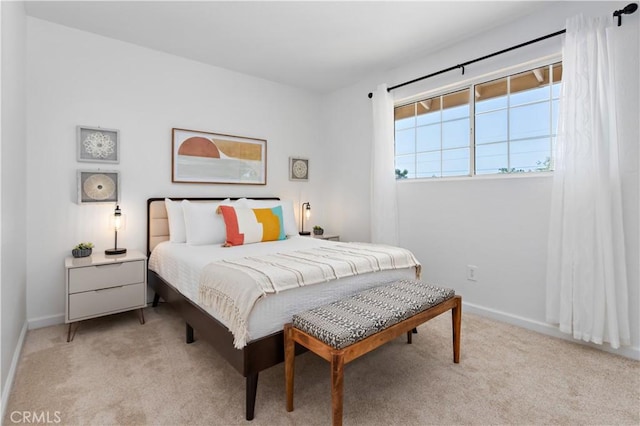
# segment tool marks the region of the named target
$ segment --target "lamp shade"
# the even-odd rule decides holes
[[[299,234],[302,235],[310,235],[310,231],[304,231],[304,222],[306,216],[307,221],[310,217],[311,213],[311,207],[309,202],[303,202],[301,206],[301,230]]]
[[[122,214],[121,210],[117,205],[115,212],[109,216],[109,228],[118,231],[126,229],[126,215]]]
[[[122,212],[118,204],[115,209],[115,210],[110,217],[110,228],[114,230],[114,248],[112,248],[105,250],[105,254],[110,255],[122,254],[126,253],[127,249],[125,248],[118,248],[117,241],[118,231],[125,229],[126,223],[126,216],[122,214]]]

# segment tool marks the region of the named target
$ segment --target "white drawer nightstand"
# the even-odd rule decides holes
[[[146,257],[143,253],[133,250],[121,255],[106,255],[99,252],[87,257],[80,258],[66,257],[65,262],[66,277],[65,320],[68,325],[67,341],[72,341],[75,333],[71,334],[72,324],[79,321],[92,318],[136,309],[140,309],[139,313],[140,323],[144,325],[144,318],[143,309],[146,305]]]

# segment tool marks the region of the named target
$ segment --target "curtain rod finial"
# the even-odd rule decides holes
[[[625,8],[618,10],[614,11],[613,16],[618,18],[618,26],[621,26],[622,20],[622,14],[633,14],[638,8],[638,7],[637,3],[629,3]]]

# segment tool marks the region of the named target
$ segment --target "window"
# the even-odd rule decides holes
[[[556,134],[558,106],[562,69],[561,62],[494,80],[472,85],[468,88],[395,107],[395,152],[396,178],[422,178],[547,171],[552,170],[553,160],[552,155]]]

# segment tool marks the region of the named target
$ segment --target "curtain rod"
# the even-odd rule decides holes
[[[429,78],[457,69],[461,68],[463,76],[465,71],[465,66],[517,49],[566,33],[566,29],[558,31],[505,49],[471,60],[465,62],[421,77],[387,88],[387,93],[398,88],[415,83],[422,80]],[[624,8],[613,12],[613,16],[618,18],[618,26],[621,26],[622,14],[632,14],[638,9],[638,5],[635,3],[630,3]],[[369,92],[368,97],[373,98],[373,93]]]

